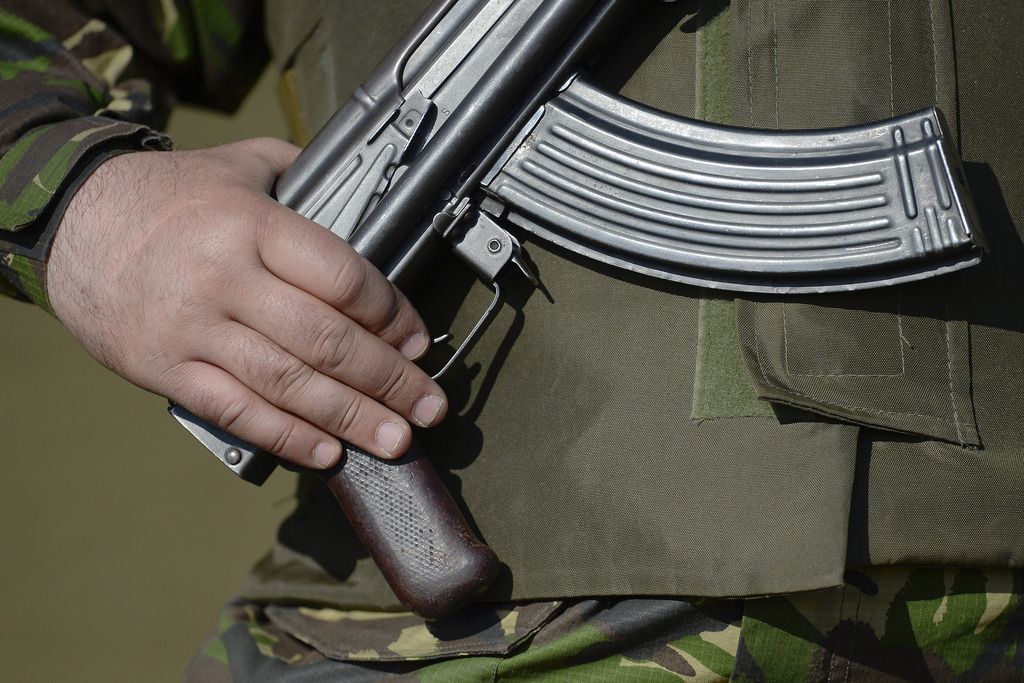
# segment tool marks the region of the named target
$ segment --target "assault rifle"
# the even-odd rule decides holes
[[[939,112],[931,109],[892,120],[846,129],[788,132],[728,128],[665,115],[600,90],[580,75],[581,70],[644,2],[640,0],[437,0],[279,179],[277,199],[344,238],[401,287],[427,268],[439,244],[453,249],[495,290],[493,303],[455,355],[463,354],[502,302],[501,280],[513,272],[532,278],[513,232],[520,229],[595,261],[648,276],[705,287],[744,292],[815,293],[877,287],[939,275],[973,265],[980,259],[979,237],[964,178]],[[342,462],[323,476],[401,602],[428,619],[444,616],[480,593],[494,578],[499,562],[474,535],[424,455],[415,447],[397,462],[383,462],[348,444]],[[176,405],[172,413],[240,477],[260,484],[275,466],[274,457],[205,424]]]

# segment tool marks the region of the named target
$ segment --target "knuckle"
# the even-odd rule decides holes
[[[272,440],[272,453],[279,455],[288,453],[291,447],[297,439],[297,428],[295,422],[287,422],[277,432]]]
[[[334,305],[340,310],[344,310],[353,306],[359,301],[368,282],[370,273],[365,263],[357,255],[352,255],[337,270],[331,291],[334,292]]]
[[[214,411],[216,424],[227,432],[232,433],[239,427],[244,425],[249,415],[251,406],[250,402],[236,399],[228,401]]]
[[[393,285],[388,287],[384,296],[384,300],[379,303],[379,310],[381,315],[379,324],[375,326],[374,332],[381,336],[385,336],[389,333],[394,332],[398,329],[403,320],[403,301],[402,296]]]
[[[269,389],[278,399],[286,400],[300,394],[313,378],[314,372],[311,367],[295,359],[282,359],[272,365],[267,380]]]
[[[334,433],[343,436],[350,435],[356,432],[363,421],[363,411],[361,403],[357,398],[352,398],[342,403],[339,410],[335,415],[333,427]]]
[[[356,341],[354,337],[354,327],[345,320],[334,320],[321,329],[314,342],[312,349],[312,360],[315,366],[329,373],[339,370],[349,364]]]
[[[383,403],[392,404],[398,403],[400,398],[406,394],[412,381],[410,374],[407,370],[401,366],[397,366],[390,371],[378,387],[377,395]]]

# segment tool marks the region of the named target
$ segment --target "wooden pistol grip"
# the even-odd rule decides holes
[[[360,538],[400,601],[413,612],[427,619],[439,619],[454,612],[484,590],[495,578],[500,565],[493,551],[476,537],[430,462],[414,442],[408,453],[398,460],[384,461],[346,443],[344,456],[337,466],[321,474]]]

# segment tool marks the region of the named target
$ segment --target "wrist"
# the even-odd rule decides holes
[[[0,275],[24,296],[52,313],[48,292],[48,265],[54,240],[72,198],[98,167],[111,157],[127,152],[146,149],[170,149],[170,140],[143,126],[101,117],[91,116],[41,126],[22,136],[7,152],[3,161],[15,160],[7,165],[6,173],[0,172],[0,191],[10,199],[0,208]]]

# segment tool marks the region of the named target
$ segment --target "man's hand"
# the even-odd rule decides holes
[[[411,361],[426,352],[430,341],[424,323],[405,297],[342,239],[275,202],[268,194],[277,176],[293,161],[299,149],[277,140],[260,139],[192,152],[139,152],[117,156],[103,163],[73,197],[56,237],[48,269],[49,298],[57,316],[96,359],[133,383],[169,398],[238,437],[304,467],[326,468],[337,462],[341,449],[339,437],[381,457],[397,457],[411,444],[410,422],[429,427],[443,418],[447,405],[442,389]]]

